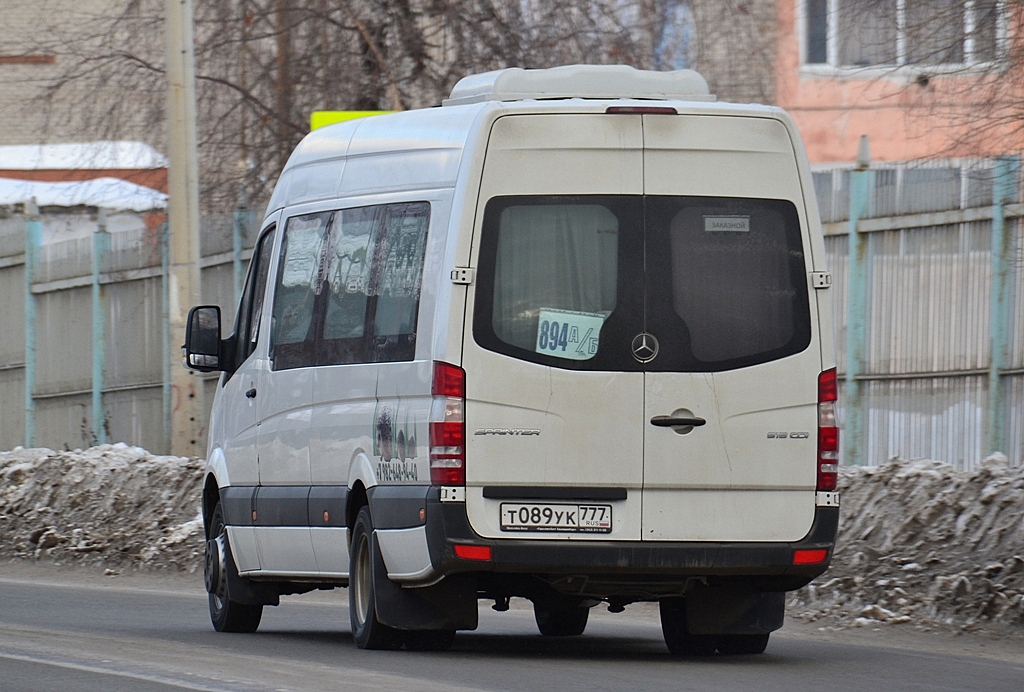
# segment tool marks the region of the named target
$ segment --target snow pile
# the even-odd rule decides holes
[[[200,508],[203,461],[193,459],[152,455],[140,448],[119,444],[98,446],[84,451],[56,452],[46,449],[17,449],[0,455],[0,558],[44,558],[54,561],[93,564],[111,569],[140,568],[194,571],[201,566],[203,544]]]
[[[0,206],[11,206],[32,201],[39,207],[63,207],[90,206],[121,211],[127,210],[139,212],[166,209],[168,196],[156,190],[116,178],[101,177],[94,179],[76,182],[40,182],[0,178]]]
[[[825,619],[840,626],[877,626],[884,623],[923,627],[948,626],[965,629],[1003,627],[1024,633],[1024,468],[1008,468],[1003,457],[992,457],[973,472],[958,471],[948,464],[932,461],[892,461],[882,466],[841,469],[842,507],[838,547],[830,568],[821,578],[790,596],[789,616],[809,620]],[[71,452],[19,448],[0,456],[0,559],[24,558],[89,564],[115,571],[126,569],[202,570],[203,537],[200,508],[203,461],[150,454],[139,448],[118,444]]]
[[[7,170],[93,170],[116,169],[146,169],[167,168],[168,159],[147,143],[136,141],[95,141],[80,143],[14,145],[0,146],[0,169]]]
[[[881,622],[922,626],[941,624],[968,630],[997,625],[1021,631],[1024,627],[1024,468],[1009,468],[1003,455],[993,455],[974,472],[958,471],[949,464],[933,461],[892,461],[880,467],[842,468],[840,482],[842,501],[838,546],[830,568],[821,578],[791,596],[789,614],[811,621],[826,616],[852,626],[874,626]]]

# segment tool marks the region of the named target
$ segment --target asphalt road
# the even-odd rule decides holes
[[[773,636],[766,653],[759,656],[674,659],[665,650],[655,608],[632,606],[617,616],[596,608],[584,636],[554,640],[540,637],[526,602],[505,613],[493,613],[484,603],[478,631],[459,634],[452,650],[444,653],[374,652],[356,650],[348,628],[347,593],[344,589],[283,599],[280,607],[266,609],[259,632],[252,635],[217,634],[210,626],[200,576],[134,575],[103,577],[94,570],[49,568],[0,563],[0,690],[329,690],[369,689],[424,690],[641,690],[645,689],[868,690],[1024,690],[1024,640],[916,632],[904,625],[837,631],[794,621]]]

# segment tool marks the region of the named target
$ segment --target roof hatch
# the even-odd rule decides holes
[[[488,101],[514,101],[528,99],[557,99],[576,98],[599,99],[636,99],[714,101],[703,76],[692,70],[681,70],[666,72],[640,70],[624,65],[569,65],[546,69],[509,68],[465,77],[456,84],[443,106],[463,105]]]

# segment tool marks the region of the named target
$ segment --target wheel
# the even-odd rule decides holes
[[[364,506],[360,509],[352,531],[350,548],[349,601],[350,619],[353,638],[357,646],[362,649],[395,649],[402,645],[402,633],[379,622],[376,616],[375,598],[372,573],[372,562],[374,558],[370,540],[373,529],[369,508]]]
[[[742,655],[759,654],[764,652],[768,643],[770,635],[768,632],[764,634],[745,634],[719,635],[717,647],[720,653],[727,655]]]
[[[583,633],[587,625],[589,613],[589,607],[572,604],[543,604],[534,603],[535,619],[540,633],[544,636],[577,636]]]
[[[664,598],[659,603],[659,607],[663,634],[666,645],[671,653],[678,656],[706,656],[714,654],[717,647],[717,635],[698,635],[690,634],[687,622],[686,603],[684,598]]]
[[[453,645],[456,634],[455,630],[410,630],[403,632],[406,649],[413,651],[447,651]]]
[[[225,528],[221,503],[217,502],[211,517],[209,534],[206,546],[206,554],[204,574],[208,597],[211,620],[215,630],[220,632],[251,633],[257,630],[262,617],[263,605],[246,604],[231,600],[228,587],[229,577],[237,577],[237,569],[232,558]]]

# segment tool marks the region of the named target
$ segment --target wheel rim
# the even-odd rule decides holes
[[[226,562],[226,536],[222,533],[215,538],[206,542],[206,556],[204,574],[204,580],[207,591],[212,594],[222,595],[226,593],[226,576],[224,571]]]
[[[218,516],[213,527],[213,535],[217,538],[207,541],[204,579],[207,583],[208,587],[212,584],[214,588],[208,591],[215,614],[219,613],[223,610],[226,598],[226,579],[223,573],[224,565],[224,553],[226,542],[224,527]],[[215,569],[219,573],[216,579],[210,572]],[[218,555],[212,554],[213,549],[221,551]],[[216,566],[211,563],[214,559],[220,562]]]
[[[219,614],[223,609],[224,605],[224,601],[220,595],[212,592],[209,596],[213,603],[215,614]]]
[[[360,627],[367,621],[370,605],[370,567],[367,535],[363,534],[359,538],[356,548],[356,557],[352,588],[354,589],[356,618]]]

